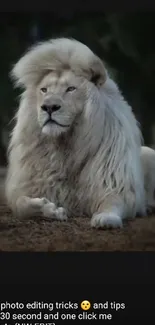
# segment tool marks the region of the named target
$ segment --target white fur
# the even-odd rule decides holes
[[[9,165],[6,183],[6,195],[9,205],[17,215],[26,217],[38,215],[48,218],[64,219],[68,216],[80,216],[85,215],[92,216],[91,225],[97,227],[121,227],[123,218],[134,218],[136,213],[145,214],[146,207],[141,156],[141,133],[131,109],[122,96],[115,82],[111,80],[100,59],[89,49],[84,45],[74,40],[62,39],[58,39],[40,44],[30,50],[15,66],[12,74],[17,83],[26,89],[22,96],[19,108],[16,117],[16,124],[12,134],[8,153],[9,159]],[[53,118],[58,122],[68,124],[69,128],[50,124],[44,129],[43,124],[47,118],[47,113],[42,111],[40,106],[48,100],[52,103],[61,103],[61,110],[52,114]],[[65,93],[66,84],[72,86],[74,81],[76,85],[76,91],[72,93]],[[44,95],[40,93],[40,88],[48,84],[48,93]],[[57,76],[57,72],[64,73],[63,78]],[[63,206],[56,214],[52,212]],[[97,81],[93,81],[92,76],[97,76]],[[57,84],[53,83],[56,77]]]
[[[91,226],[97,228],[102,228],[100,227],[109,228],[121,228],[122,226],[122,221],[121,217],[116,214],[112,213],[104,213],[104,212],[94,216],[91,220]]]

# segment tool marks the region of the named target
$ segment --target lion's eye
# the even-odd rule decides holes
[[[67,88],[66,91],[67,92],[71,92],[75,90],[77,88],[73,86],[71,86]]]
[[[47,88],[44,87],[40,89],[42,91],[40,92],[46,93],[47,92]]]

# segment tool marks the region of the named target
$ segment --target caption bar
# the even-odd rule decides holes
[[[36,325],[56,325],[58,320],[69,320],[81,320],[113,320],[115,313],[125,310],[125,303],[121,302],[109,301],[94,303],[88,300],[84,300],[78,303],[70,301],[66,302],[42,302],[37,301],[25,303],[21,302],[0,302],[0,317],[1,325],[10,325],[10,323],[16,325],[21,325],[25,320],[27,325],[31,324],[31,320]]]

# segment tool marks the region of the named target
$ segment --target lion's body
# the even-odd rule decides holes
[[[23,93],[16,119],[16,123],[9,146],[9,162],[6,186],[6,194],[9,205],[15,213],[22,215],[30,201],[25,200],[20,203],[20,198],[40,199],[45,198],[49,201],[35,201],[41,207],[40,212],[46,217],[44,207],[52,202],[58,207],[63,207],[66,211],[68,216],[74,216],[88,215],[97,218],[93,226],[121,226],[121,220],[117,221],[117,217],[121,219],[129,217],[135,217],[136,213],[145,214],[146,207],[142,166],[140,153],[141,149],[141,133],[131,109],[120,93],[116,85],[107,74],[106,79],[99,88],[91,82],[80,71],[80,75],[84,78],[84,88],[87,95],[81,104],[83,108],[74,119],[74,123],[67,131],[61,130],[59,136],[49,136],[43,133],[38,121],[37,109],[38,104],[36,90],[37,86],[29,71],[31,83],[28,87],[28,75],[24,80],[24,72],[19,72],[15,66],[16,76],[24,83],[27,90]],[[68,115],[62,109],[62,117],[60,112],[55,112],[55,117],[65,121],[73,112],[69,111]],[[38,46],[35,54],[39,67],[42,63]],[[27,208],[25,213],[33,215],[32,211]],[[66,54],[68,44],[63,40]],[[61,95],[60,101],[65,105],[65,100]],[[79,43],[78,51],[82,50],[83,45]],[[93,59],[93,53],[90,61],[92,66]],[[73,65],[76,71],[76,59]],[[74,41],[72,43],[72,52],[74,48]],[[48,70],[49,74],[49,62],[47,62]],[[19,66],[23,68],[22,61]],[[69,104],[71,99],[67,99]],[[78,59],[78,68],[80,63]]]

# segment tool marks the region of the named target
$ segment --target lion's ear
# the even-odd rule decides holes
[[[106,77],[100,74],[96,73],[97,74],[92,74],[92,76],[90,80],[90,81],[96,85],[96,86],[100,86],[104,83],[106,78],[104,78]]]
[[[96,85],[98,87],[102,86],[106,80],[107,75],[106,70],[102,61],[97,57],[97,58],[93,63],[90,70],[91,70],[91,74],[90,81]]]

